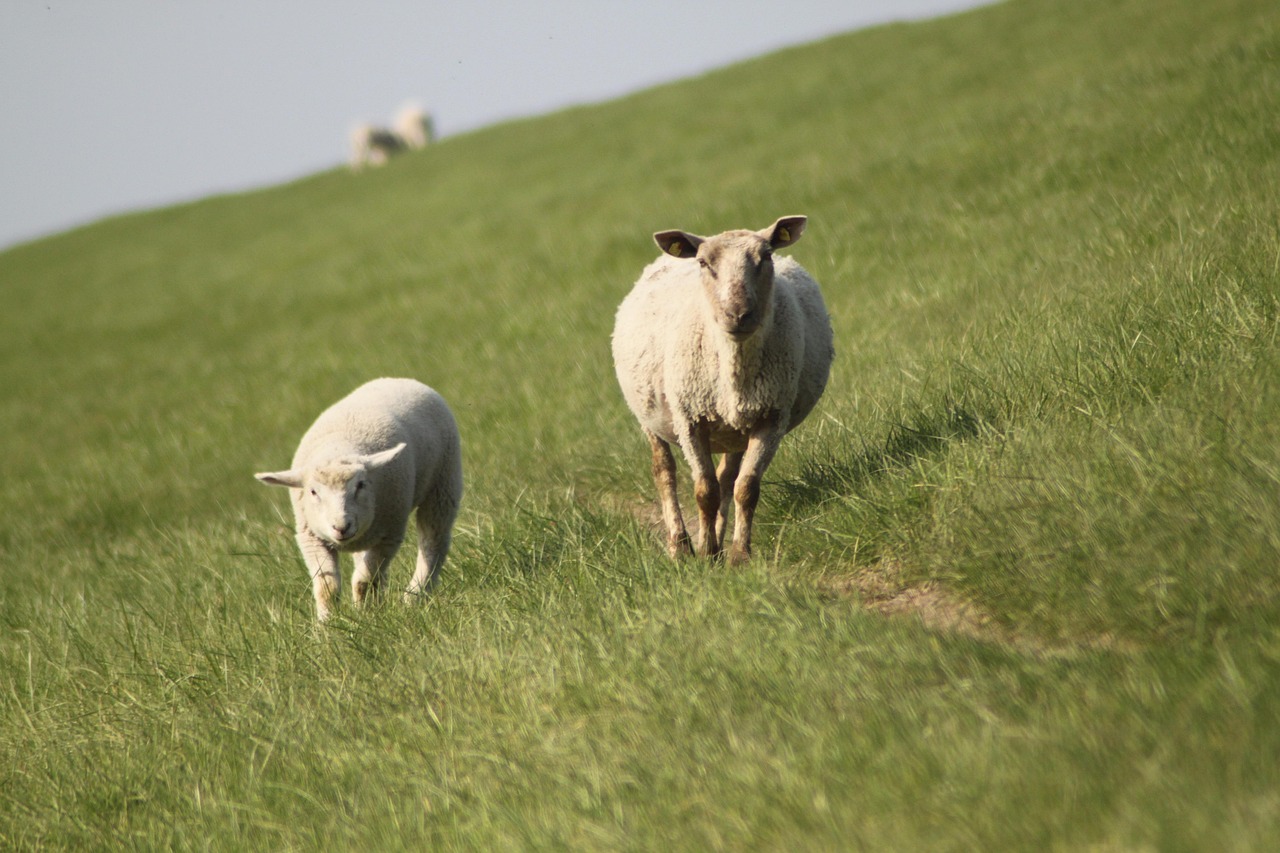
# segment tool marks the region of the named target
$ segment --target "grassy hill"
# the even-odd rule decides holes
[[[1280,10],[1252,0],[1012,1],[952,18],[852,33],[611,102],[462,135],[359,176],[339,169],[277,188],[118,218],[0,253],[0,841],[5,848],[706,849],[1276,849],[1280,839],[1280,651],[1280,203]],[[616,387],[608,348],[614,310],[654,250],[651,231],[761,227],[790,212],[811,216],[805,238],[789,251],[822,282],[836,331],[837,359],[826,398],[769,469],[756,524],[757,558],[745,569],[666,559],[654,530],[647,448]],[[283,493],[254,483],[252,472],[283,467],[313,416],[362,381],[380,375],[415,375],[449,398],[462,427],[468,490],[444,577],[426,607],[350,609],[317,628]],[[392,585],[408,582],[408,552],[392,568]]]

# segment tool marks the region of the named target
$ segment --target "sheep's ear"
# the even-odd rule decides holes
[[[402,442],[390,449],[362,457],[360,461],[368,468],[375,468],[387,464],[397,457],[406,447],[406,443]]]
[[[776,249],[785,247],[797,242],[807,226],[807,216],[789,216],[780,218],[771,226],[758,233],[769,242],[772,248]]]
[[[657,232],[653,235],[656,242],[663,252],[678,258],[693,258],[697,253],[698,247],[704,242],[704,238],[678,230]]]
[[[303,480],[301,473],[293,470],[286,471],[259,473],[255,474],[256,479],[268,485],[280,486],[294,488],[302,488]]]

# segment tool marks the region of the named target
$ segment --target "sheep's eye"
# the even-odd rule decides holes
[[[700,266],[704,269],[709,268],[709,264],[705,258],[697,258],[698,262]]]
[[[311,497],[318,497],[317,491],[315,488],[311,488],[309,491]]]
[[[363,489],[365,485],[365,481],[356,481],[354,489],[357,494]]]

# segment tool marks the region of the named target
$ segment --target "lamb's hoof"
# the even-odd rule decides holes
[[[739,566],[748,563],[751,558],[751,551],[747,548],[743,548],[736,545],[730,547],[727,553],[727,562],[731,565]]]
[[[354,585],[352,592],[354,603],[358,606],[363,605],[370,586],[368,582],[361,582]]]
[[[674,541],[668,543],[668,552],[670,557],[675,560],[686,558],[693,556],[694,552],[690,539],[687,534],[682,537]]]

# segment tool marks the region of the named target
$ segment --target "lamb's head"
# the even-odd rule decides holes
[[[403,442],[390,449],[374,454],[345,456],[316,466],[285,471],[255,474],[257,479],[269,485],[283,486],[300,490],[303,512],[307,525],[315,535],[339,548],[360,538],[373,522],[376,509],[376,492],[371,472],[395,459],[407,447]]]
[[[661,249],[669,255],[699,263],[702,283],[715,323],[734,340],[745,340],[767,324],[771,314],[774,266],[772,259],[773,250],[791,245],[799,239],[807,224],[805,216],[788,216],[759,231],[732,230],[710,237],[703,237],[677,230],[658,232],[653,237]]]

